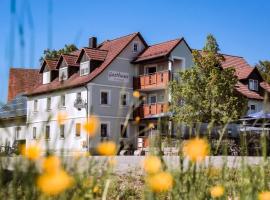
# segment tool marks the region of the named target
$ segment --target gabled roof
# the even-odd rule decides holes
[[[32,95],[44,93],[52,91],[81,86],[87,83],[96,77],[111,64],[114,60],[130,43],[136,36],[142,38],[141,34],[138,32],[125,36],[112,40],[108,40],[99,45],[98,49],[107,51],[107,55],[105,59],[101,65],[88,75],[84,76],[79,76],[79,74],[75,73],[65,81],[61,82],[56,79],[50,83],[48,84],[40,85],[26,95]]]
[[[254,91],[250,90],[249,90],[248,86],[243,84],[240,82],[239,81],[236,85],[236,90],[240,93],[246,97],[250,99],[262,100],[265,98],[262,96],[258,93]]]
[[[26,116],[27,110],[27,97],[26,97],[22,95],[18,95],[11,101],[10,101],[6,104],[0,107],[0,120],[10,119],[11,118],[22,117]]]
[[[234,68],[236,72],[236,76],[237,76],[239,80],[248,78],[249,76],[255,68],[250,66],[243,57],[229,55],[223,54],[225,60],[222,64],[222,66],[223,68],[234,67]]]
[[[171,40],[169,41],[157,44],[150,46],[143,51],[135,60],[134,62],[138,62],[152,59],[169,55],[176,46],[183,40],[185,40],[183,38],[179,39]]]
[[[50,71],[55,70],[56,70],[57,62],[59,61],[56,59],[44,59],[42,63],[42,64],[41,68],[39,72],[42,73],[43,73],[44,70],[46,65],[47,65],[47,66]]]
[[[63,62],[61,61],[65,61],[68,66],[73,66],[77,67],[80,65],[77,63],[76,62],[78,58],[78,56],[77,55],[69,54],[61,54],[61,55],[57,63],[57,64],[56,68],[59,69],[60,65]]]
[[[85,47],[84,49],[83,47],[80,53],[76,62],[79,63],[82,57],[84,52],[85,52],[86,56],[90,59],[99,61],[103,61],[105,60],[108,53],[108,51],[107,50],[103,50],[90,48]]]
[[[8,95],[8,101],[11,101],[16,96],[21,93],[25,93],[32,90],[37,84],[41,83],[41,76],[38,69],[33,69],[15,68],[10,68],[9,75]]]

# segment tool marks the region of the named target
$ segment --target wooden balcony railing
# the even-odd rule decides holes
[[[134,78],[134,89],[140,90],[147,89],[157,89],[166,87],[169,81],[169,71],[162,71],[151,74],[143,75]]]
[[[157,103],[153,104],[145,104],[137,108],[136,112],[135,113],[136,116],[134,117],[139,116],[141,118],[145,118],[157,115],[168,112],[168,104],[166,103]]]

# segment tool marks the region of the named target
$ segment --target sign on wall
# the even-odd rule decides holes
[[[129,81],[129,74],[127,73],[115,71],[109,71],[108,74],[108,80],[111,81],[121,82],[128,83]]]

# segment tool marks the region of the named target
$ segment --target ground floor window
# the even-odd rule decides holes
[[[63,125],[60,125],[60,138],[62,138],[62,140],[65,136],[65,125],[61,124]]]
[[[137,134],[141,137],[144,136],[146,136],[146,131],[145,133],[146,126],[142,125],[140,125],[139,128],[139,133]]]
[[[21,127],[16,127],[15,130],[15,136],[17,140],[21,138],[20,137]]]
[[[101,132],[101,136],[102,138],[107,137],[108,137],[109,125],[108,123],[101,123],[100,132]]]
[[[50,139],[50,127],[51,126],[47,125],[45,131],[45,139]]]
[[[80,123],[76,123],[76,137],[80,137],[81,133],[81,124]]]
[[[32,134],[34,140],[35,138],[36,140],[36,129],[37,131],[36,127],[33,127],[33,136]]]

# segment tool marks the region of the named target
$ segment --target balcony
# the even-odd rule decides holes
[[[167,111],[168,113],[168,104],[166,103],[155,103],[153,104],[145,104],[137,108],[136,112],[135,113],[135,117],[138,116],[141,118],[162,117]]]
[[[152,90],[165,89],[169,81],[169,71],[161,71],[152,74],[142,75],[138,77],[134,77],[134,89],[137,90],[145,91]]]

